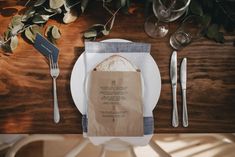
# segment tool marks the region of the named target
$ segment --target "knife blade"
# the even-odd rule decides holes
[[[175,51],[173,51],[171,58],[170,69],[170,73],[172,88],[173,105],[172,116],[172,126],[174,127],[178,127],[178,116],[177,101],[177,97],[176,93],[177,89],[177,52]]]
[[[182,61],[180,69],[180,76],[181,88],[182,92],[183,106],[183,125],[184,127],[188,127],[188,115],[187,110],[186,95],[186,91],[187,75],[187,60],[185,57]]]

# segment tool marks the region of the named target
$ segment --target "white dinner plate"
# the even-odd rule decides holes
[[[121,53],[117,54],[126,58],[130,61],[140,69],[142,74],[144,87],[143,99],[144,109],[143,109],[145,117],[153,117],[152,112],[156,105],[158,101],[160,95],[161,87],[161,80],[160,73],[158,67],[156,63],[150,54],[142,53],[136,53],[136,55],[144,55],[141,57],[135,57],[135,53]],[[81,113],[82,114],[86,114],[87,109],[86,106],[87,103],[86,98],[86,79],[87,73],[93,69],[98,64],[108,57],[115,53],[82,53],[76,62],[72,71],[71,75],[70,86],[72,97],[76,106]],[[130,137],[120,137],[123,141],[127,141],[134,145],[138,145],[136,144],[137,140],[139,145],[143,145],[151,139],[152,135],[144,135],[146,136],[136,138]],[[112,138],[113,137],[93,137],[90,139],[93,144],[100,144]],[[131,42],[123,39],[110,39],[109,40],[105,40],[102,42]],[[86,63],[89,62],[89,64]]]

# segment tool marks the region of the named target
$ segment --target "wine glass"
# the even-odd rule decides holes
[[[153,0],[153,9],[154,15],[149,17],[146,21],[144,26],[145,30],[145,31],[150,37],[154,38],[165,37],[169,30],[169,28],[167,23],[174,21],[183,15],[187,10],[190,3],[190,0]]]

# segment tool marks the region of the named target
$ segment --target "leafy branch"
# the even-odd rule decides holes
[[[74,21],[78,18],[78,13],[77,8],[79,8],[80,12],[84,12],[89,0],[37,0],[32,6],[28,7],[26,12],[22,15],[16,15],[12,18],[7,30],[6,30],[2,39],[0,39],[0,45],[4,51],[8,52],[12,52],[17,48],[18,42],[18,35],[23,33],[26,38],[33,44],[37,33],[42,33],[42,29],[50,18],[59,15],[63,15],[63,23],[69,23]],[[45,33],[49,40],[56,44],[56,40],[60,38],[61,34],[59,30],[56,26],[50,26]],[[29,4],[30,0],[28,0],[25,5],[26,6]],[[75,6],[79,6],[76,8],[75,10]]]
[[[235,25],[235,13],[234,11],[235,1],[229,0],[192,0],[190,6],[190,13],[196,15],[200,16],[202,25],[205,27],[204,34],[207,38],[214,40],[217,42],[223,43],[224,41],[224,37],[223,32],[219,31],[222,26],[226,31],[232,32],[230,31],[234,31]]]
[[[18,35],[23,34],[33,45],[37,33],[43,34],[42,29],[50,18],[58,15],[63,16],[63,21],[65,24],[70,23],[76,20],[79,12],[82,13],[84,12],[88,4],[89,0],[36,0],[31,7],[27,7],[27,11],[22,15],[17,15],[13,17],[9,25],[7,30],[5,31],[4,36],[0,41],[0,45],[3,50],[7,52],[12,52],[17,48],[18,42]],[[108,35],[113,27],[116,15],[120,9],[124,10],[128,8],[130,4],[130,0],[119,0],[115,1],[118,8],[114,13],[108,8],[106,4],[113,2],[112,0],[102,0],[103,8],[112,15],[110,19],[104,24],[96,24],[90,27],[84,34],[84,38],[89,39],[95,39],[101,36]],[[45,35],[51,42],[56,43],[56,40],[60,38],[61,34],[60,30],[55,26],[48,26],[45,32]],[[30,5],[31,0],[28,0],[25,5],[26,6]]]
[[[121,8],[120,6],[114,13],[106,6],[106,2],[107,1],[103,0],[103,8],[113,16],[104,24],[96,24],[92,25],[89,29],[85,31],[84,35],[83,35],[85,39],[91,40],[95,40],[98,37],[100,37],[104,36],[109,35],[110,32],[113,27],[116,15]]]
[[[116,3],[116,8],[118,8],[115,12],[111,11],[111,9],[106,5],[109,4],[113,1],[111,0],[102,0],[102,5],[105,10],[110,14],[111,14],[111,18],[109,18],[107,22],[104,24],[95,24],[90,27],[90,28],[85,31],[83,37],[88,40],[96,40],[96,38],[97,38],[109,35],[110,32],[113,27],[115,21],[116,15],[119,11],[120,10],[124,11],[122,12],[127,12],[128,9],[130,5],[130,0],[119,0],[115,1]]]

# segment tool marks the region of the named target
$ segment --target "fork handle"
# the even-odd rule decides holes
[[[60,115],[58,106],[57,91],[56,84],[56,80],[57,79],[53,78],[53,87],[54,101],[54,121],[55,123],[59,123],[60,119]]]

